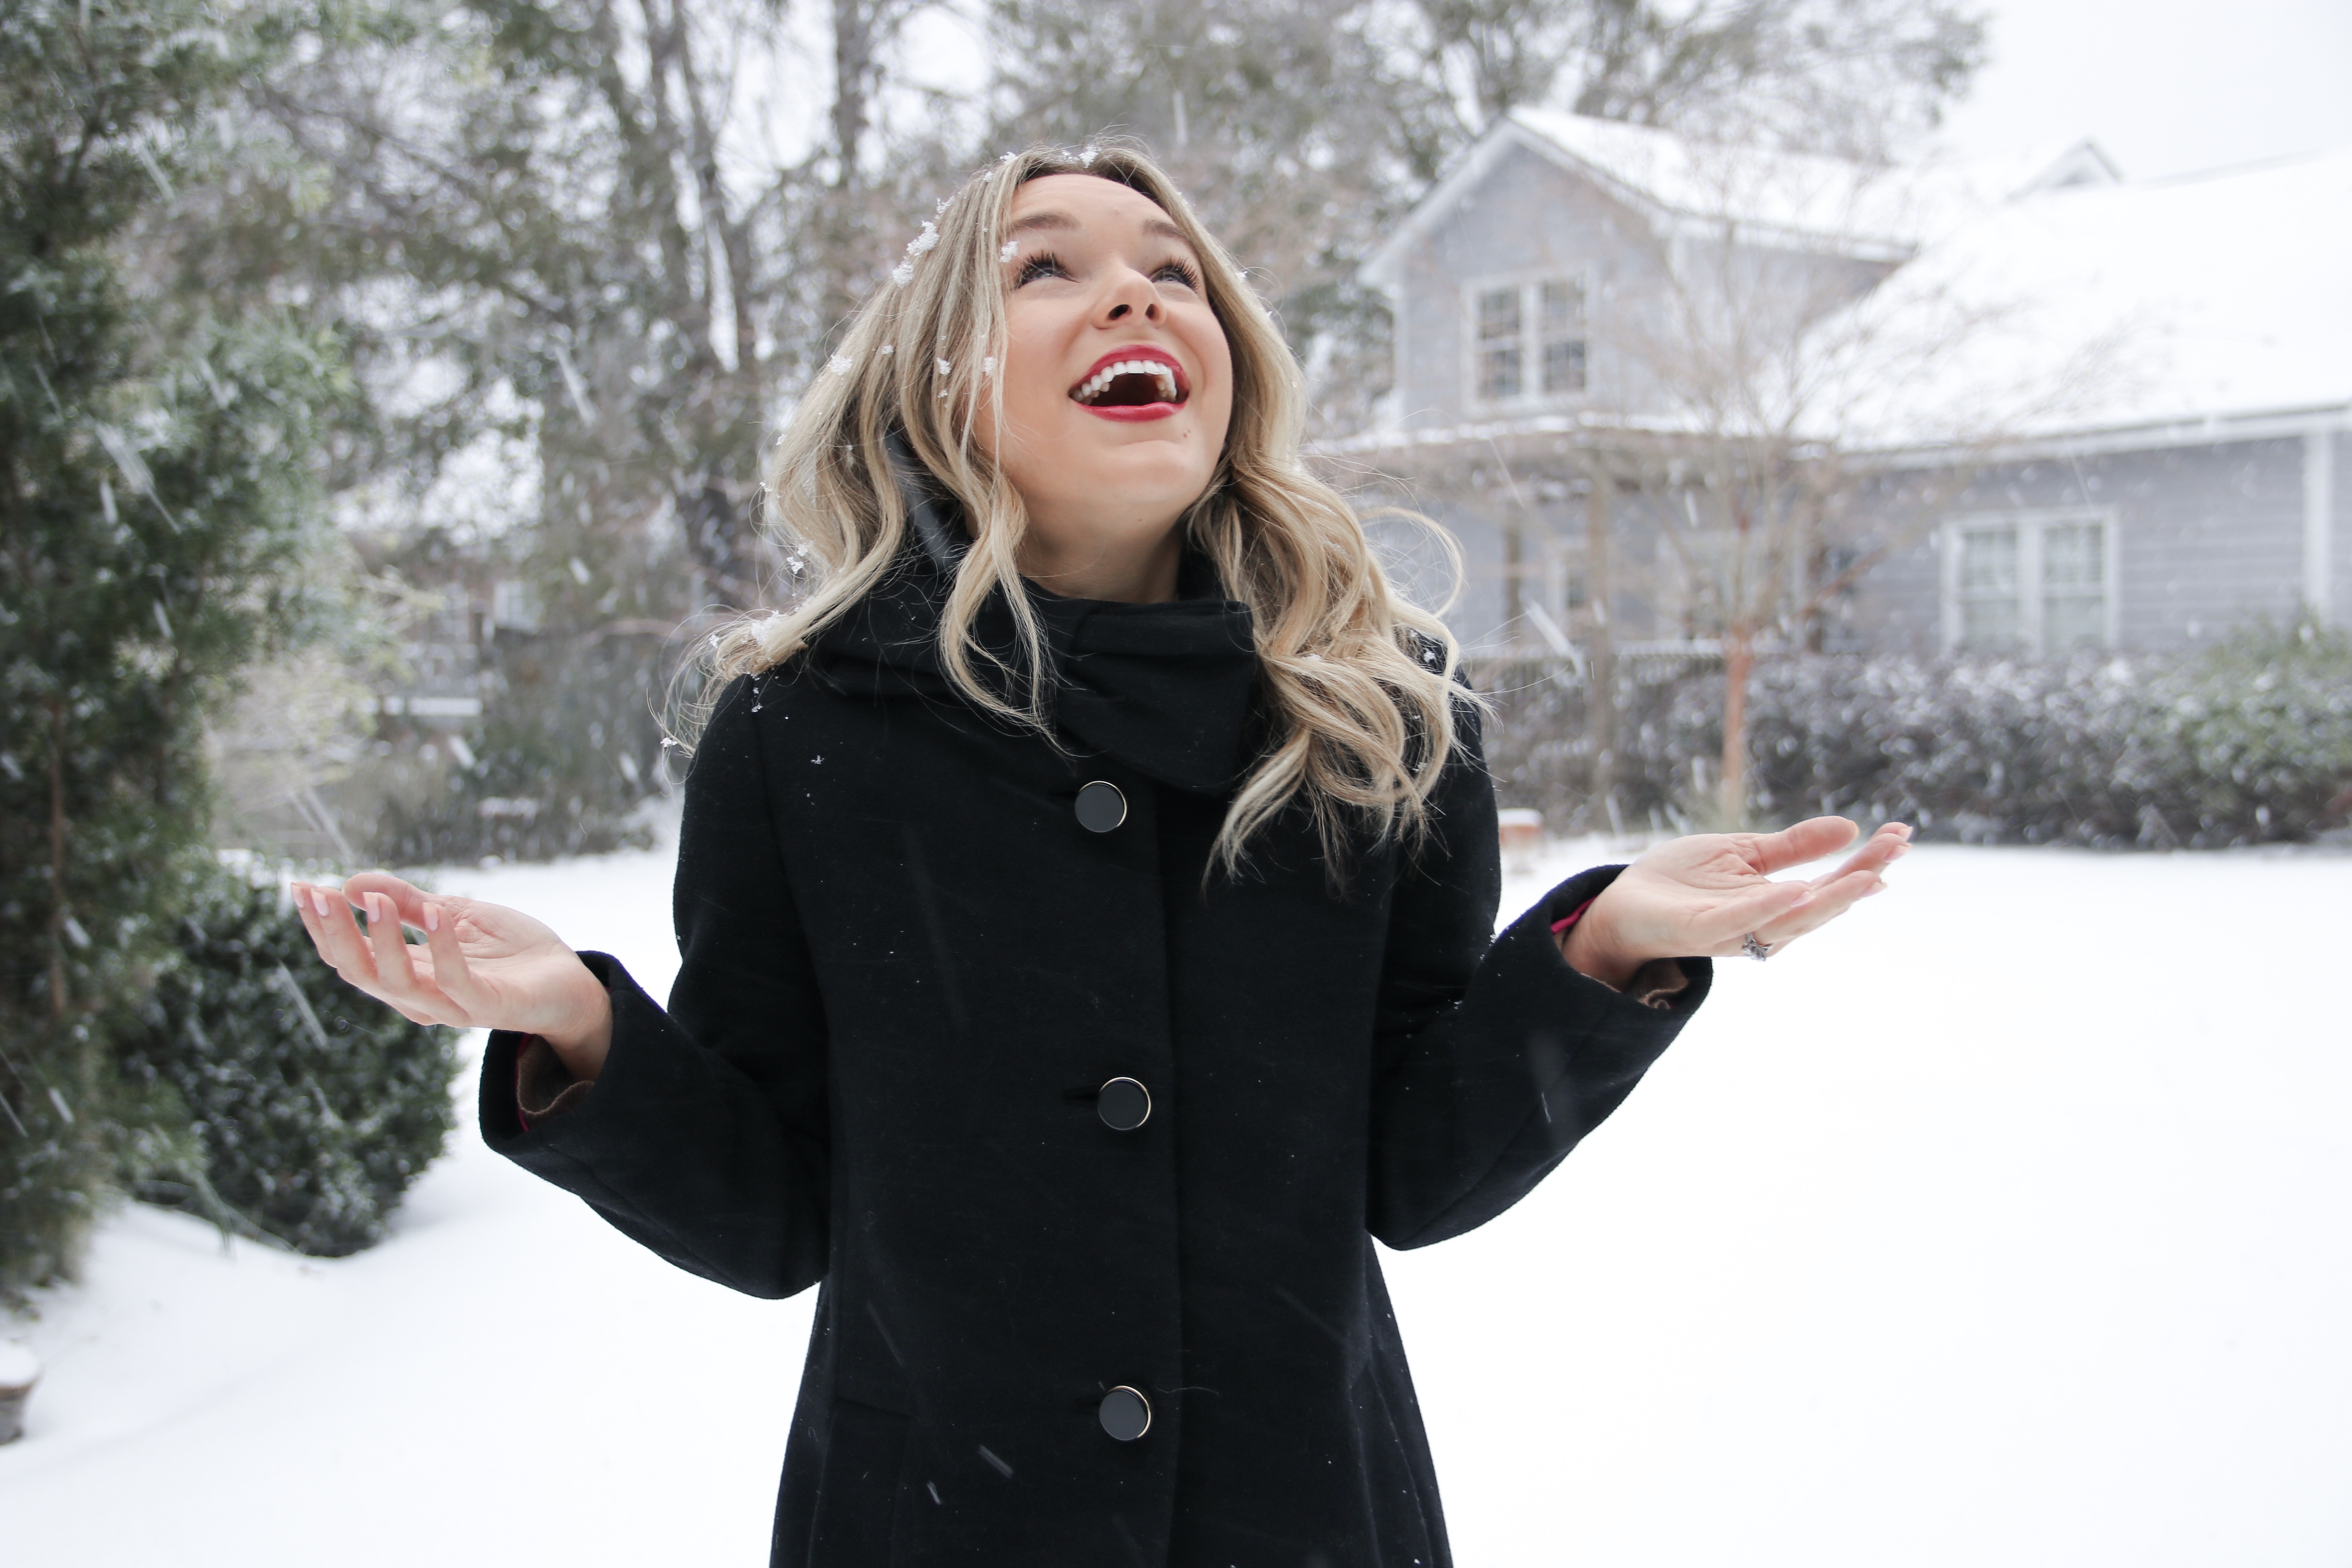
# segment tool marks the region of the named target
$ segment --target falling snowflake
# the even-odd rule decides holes
[[[889,276],[893,283],[902,288],[910,284],[915,272],[911,263],[903,262],[893,269]]]
[[[1015,258],[1019,249],[1019,240],[1006,240],[1000,249],[1000,260],[1008,263]]]
[[[853,367],[852,362],[845,355],[835,354],[828,360],[827,370],[832,374],[845,377],[851,374]]]
[[[664,736],[660,742],[661,749],[666,751],[681,748],[682,742],[673,737]]]
[[[812,758],[813,765],[822,765],[825,759],[821,755],[817,755]]]

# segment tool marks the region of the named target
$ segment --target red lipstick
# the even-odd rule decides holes
[[[1157,347],[1138,344],[1114,350],[1100,357],[1079,382],[1069,389],[1068,395],[1090,414],[1123,423],[1171,416],[1190,396],[1189,380],[1181,364],[1172,354]]]

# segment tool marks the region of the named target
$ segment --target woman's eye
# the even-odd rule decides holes
[[[1044,276],[1066,277],[1067,273],[1058,259],[1050,253],[1040,252],[1025,258],[1013,283],[1016,289]]]
[[[1169,281],[1179,283],[1188,288],[1197,289],[1199,286],[1197,273],[1187,264],[1181,261],[1171,261],[1159,268],[1152,276],[1155,282]]]

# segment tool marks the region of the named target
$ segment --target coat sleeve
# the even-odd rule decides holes
[[[828,1142],[825,1025],[811,959],[773,830],[748,681],[723,695],[696,754],[688,781],[673,905],[681,965],[667,1012],[646,994],[617,961],[600,953],[581,954],[611,992],[614,1033],[608,1060],[592,1089],[563,1113],[525,1127],[517,1109],[517,1058],[523,1037],[495,1033],[484,1059],[479,1108],[485,1139],[496,1152],[581,1197],[614,1226],[677,1266],[756,1297],[791,1296],[824,1277],[828,1251]]]
[[[1574,971],[1562,958],[1550,927],[1606,888],[1622,868],[1597,868],[1560,884],[1498,935],[1491,934],[1501,888],[1496,801],[1473,712],[1465,711],[1463,744],[1440,782],[1433,837],[1407,858],[1391,903],[1378,1015],[1368,1200],[1370,1230],[1399,1249],[1427,1245],[1473,1229],[1520,1200],[1622,1100],[1704,998],[1712,976],[1706,959],[1678,960],[1688,984],[1654,1006]]]

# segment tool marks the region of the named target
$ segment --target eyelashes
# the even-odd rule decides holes
[[[1059,258],[1049,250],[1033,253],[1024,259],[1013,286],[1017,289],[1044,277],[1069,277],[1070,273]],[[1155,283],[1171,277],[1187,288],[1196,291],[1200,289],[1199,274],[1190,264],[1181,259],[1171,259],[1153,269],[1150,275]]]
[[[1068,275],[1060,259],[1051,252],[1041,251],[1025,258],[1013,283],[1016,289],[1042,277]]]

